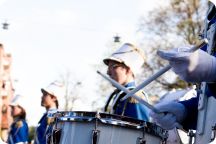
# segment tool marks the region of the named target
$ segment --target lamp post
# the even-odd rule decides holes
[[[120,39],[121,37],[117,35],[113,37],[114,39],[114,43],[119,43],[120,41]]]
[[[7,30],[9,26],[9,22],[8,24],[6,21],[2,23],[2,29]]]
[[[114,38],[113,43],[114,41],[114,47],[113,47],[115,51],[117,49],[121,43],[121,37],[117,34],[112,38]]]

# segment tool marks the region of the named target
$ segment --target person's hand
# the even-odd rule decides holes
[[[214,82],[216,79],[216,58],[210,55],[202,50],[198,50],[194,52],[189,52],[190,47],[179,47],[181,48],[177,48],[167,51],[159,50],[157,53],[160,57],[164,59],[169,61],[170,65],[171,66],[173,71],[183,80],[187,81],[188,82],[203,82],[201,81],[210,82]]]
[[[180,127],[180,123],[183,121],[187,114],[185,106],[183,104],[176,102],[169,102],[165,103],[160,103],[155,105],[155,107],[159,112],[160,113],[156,113],[152,111],[151,110],[150,115],[152,118],[153,122],[154,122],[163,128],[167,130],[170,130],[176,127]]]

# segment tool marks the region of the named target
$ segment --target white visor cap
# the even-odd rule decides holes
[[[25,102],[23,96],[19,95],[15,95],[10,104],[10,106],[20,106],[25,109]]]
[[[145,59],[144,52],[140,49],[137,48],[133,45],[129,43],[125,43],[116,51],[109,57],[104,59],[103,61],[107,66],[110,60],[116,61],[122,63],[123,63],[131,69],[134,75],[138,74],[140,71],[140,69],[144,63]]]
[[[65,94],[66,90],[65,92],[65,88],[64,86],[61,82],[55,81],[51,83],[45,88],[41,88],[41,92],[43,93],[45,92],[56,97],[58,100],[64,98]]]

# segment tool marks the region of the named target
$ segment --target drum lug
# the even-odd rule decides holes
[[[215,140],[216,134],[216,123],[213,127],[212,125],[212,132],[210,142],[213,142]]]
[[[136,144],[146,144],[146,140],[143,138],[138,137],[137,140]]]
[[[195,132],[194,134],[193,130],[189,130],[188,134],[189,138],[189,144],[193,144],[193,140],[195,136]]]
[[[100,131],[98,130],[93,130],[92,133],[92,144],[97,144],[98,142]]]

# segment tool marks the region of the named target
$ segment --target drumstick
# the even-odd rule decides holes
[[[103,74],[99,71],[96,72],[101,75],[101,76],[107,80],[114,86],[118,89],[124,91],[127,95],[130,91],[128,89],[121,85],[119,83]],[[133,93],[133,98],[134,98],[138,101],[143,104],[154,112],[157,113],[159,113],[159,111],[153,106],[147,102],[143,100],[143,99],[139,97],[134,94]]]
[[[143,88],[154,80],[156,79],[163,74],[168,71],[171,67],[170,65],[167,65],[156,73],[154,74],[149,78],[139,85],[134,89],[125,95],[121,100],[122,101],[130,97],[134,97],[132,96],[138,91]],[[189,52],[193,52],[206,45],[207,43],[208,45],[208,41],[206,38],[204,39],[198,44],[192,47],[189,51]]]

